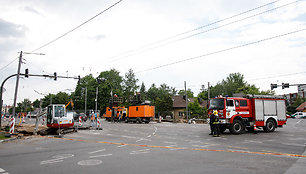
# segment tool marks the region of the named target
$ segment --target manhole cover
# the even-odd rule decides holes
[[[84,161],[80,161],[79,160],[78,165],[86,166],[89,166],[98,165],[102,163],[102,161],[100,160],[82,160]]]

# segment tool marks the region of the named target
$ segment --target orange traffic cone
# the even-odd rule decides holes
[[[257,134],[256,123],[254,123],[254,134]]]

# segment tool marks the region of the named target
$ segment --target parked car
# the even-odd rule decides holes
[[[291,115],[291,118],[306,118],[306,112],[296,112],[295,114]]]

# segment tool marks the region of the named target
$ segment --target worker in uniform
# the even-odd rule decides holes
[[[213,135],[213,122],[215,115],[214,114],[214,110],[210,116],[209,125],[210,125],[210,129],[211,133],[208,135]]]
[[[215,111],[213,112],[212,127],[213,132],[212,132],[214,137],[219,137],[220,135],[219,122],[219,118],[218,113],[219,112]]]
[[[91,127],[95,127],[94,126],[95,117],[93,111],[91,114]]]

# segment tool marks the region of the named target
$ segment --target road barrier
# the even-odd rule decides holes
[[[82,118],[83,117],[79,116],[79,126],[82,126]]]
[[[14,117],[10,119],[10,129],[9,133],[12,134],[14,133],[15,122],[15,118]]]

